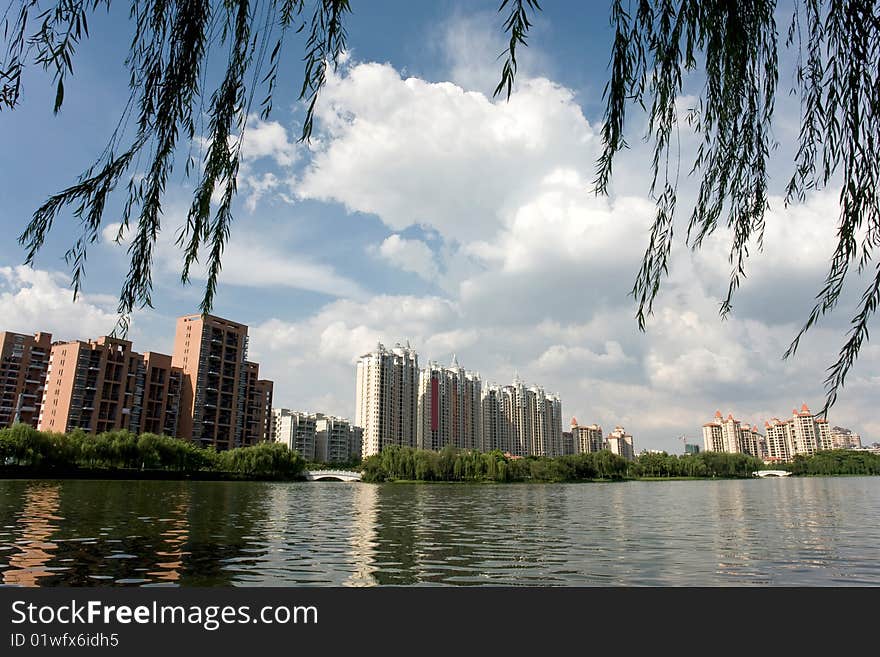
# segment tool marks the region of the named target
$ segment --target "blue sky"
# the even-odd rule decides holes
[[[457,359],[489,382],[507,383],[515,374],[562,395],[564,414],[611,429],[620,423],[635,435],[636,447],[681,451],[680,434],[699,442],[699,427],[719,409],[752,423],[785,416],[802,402],[821,407],[824,369],[833,361],[853,305],[845,298],[840,315],[810,334],[795,362],[779,360],[820,286],[834,238],[836,189],[813,193],[803,207],[787,208],[772,198],[764,253],[753,256],[732,317],[722,323],[716,314],[728,275],[726,231],[719,230],[696,255],[677,243],[671,271],[646,334],[637,332],[630,290],[650,225],[649,170],[641,116],[628,125],[631,148],[618,161],[611,197],[599,200],[588,192],[597,150],[611,33],[605,3],[547,3],[521,56],[519,83],[510,102],[491,98],[504,41],[496,2],[385,2],[353,3],[347,61],[322,94],[312,145],[297,144],[302,110],[294,100],[301,81],[301,42],[293,40],[285,56],[275,108],[268,122],[249,121],[234,224],[214,313],[251,325],[251,354],[276,383],[276,405],[352,416],[354,409],[354,359],[377,343],[410,340],[423,361]],[[125,247],[104,238],[90,250],[84,296],[73,305],[63,254],[75,236],[70,215],[61,216],[32,270],[20,268],[24,255],[14,239],[45,196],[68,185],[102,150],[127,96],[127,75],[122,63],[131,35],[126,6],[91,21],[92,39],[80,47],[61,113],[52,116],[52,81],[36,70],[26,78],[22,106],[0,115],[0,224],[9,238],[0,242],[0,328],[22,331],[50,330],[62,339],[96,337],[113,329],[117,293],[126,270]],[[179,167],[168,188],[154,279],[155,309],[137,313],[131,335],[138,350],[171,350],[175,316],[195,311],[201,296],[200,279],[186,288],[179,283],[181,256],[172,243],[194,186]],[[880,349],[868,346],[830,420],[880,440],[880,422],[868,409],[878,393]],[[770,174],[777,195],[786,179],[787,139],[798,133],[797,105],[782,97],[775,130],[781,145]],[[105,214],[106,238],[115,232],[119,200]],[[683,182],[681,207],[686,209],[693,182]],[[696,140],[682,128],[684,154]],[[697,93],[701,80],[694,78],[685,91]]]

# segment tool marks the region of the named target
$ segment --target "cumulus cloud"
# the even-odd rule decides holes
[[[604,346],[604,352],[597,352],[585,347],[564,345],[560,344],[553,345],[543,352],[536,362],[538,368],[546,370],[556,370],[563,371],[568,368],[584,366],[603,367],[618,366],[634,360],[625,354],[620,344],[615,341],[607,341]]]
[[[394,232],[416,224],[429,224],[445,238],[458,241],[492,238],[504,214],[530,197],[542,179],[554,169],[587,165],[595,135],[569,90],[545,79],[525,80],[509,102],[489,100],[483,93],[469,92],[451,83],[432,83],[416,78],[405,79],[389,65],[362,62],[329,79],[316,112],[323,138],[304,173],[293,184],[298,198],[341,202],[348,210],[375,214]]]
[[[277,121],[265,121],[253,114],[248,116],[248,120],[241,146],[241,158],[247,162],[269,157],[280,166],[287,167],[292,166],[299,156],[297,144],[290,141],[287,130]]]
[[[402,238],[399,234],[394,234],[385,239],[378,247],[371,247],[370,251],[397,268],[414,273],[428,281],[436,279],[440,274],[432,251],[426,243],[420,240]]]
[[[117,318],[115,310],[116,298],[100,295],[84,296],[74,303],[72,291],[66,284],[66,275],[37,269],[26,266],[0,267],[0,315],[3,319],[2,330],[26,333],[41,331],[51,332],[56,339],[72,340],[105,335],[114,329]]]

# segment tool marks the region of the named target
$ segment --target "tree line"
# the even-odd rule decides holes
[[[841,449],[817,452],[811,456],[797,455],[792,461],[783,467],[788,470],[794,475],[880,475],[880,455],[869,452]]]
[[[708,452],[695,455],[642,454],[633,461],[629,461],[607,450],[557,457],[538,457],[510,458],[498,450],[484,453],[470,450],[459,450],[449,446],[438,452],[390,445],[380,453],[364,460],[362,468],[364,481],[375,482],[400,480],[433,481],[560,482],[598,480],[617,480],[648,477],[750,477],[753,472],[763,467],[763,462],[749,455]]]
[[[18,424],[0,431],[0,470],[14,474],[18,472],[65,473],[80,471],[131,471],[185,475],[205,474],[233,478],[295,479],[300,477],[305,467],[305,462],[299,454],[280,443],[265,443],[222,451],[202,447],[190,441],[149,433],[136,435],[126,430],[111,431],[94,435],[79,429],[66,434],[39,431],[27,425]]]

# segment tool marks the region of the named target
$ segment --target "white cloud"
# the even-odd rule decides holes
[[[374,253],[392,265],[406,271],[414,273],[428,281],[432,281],[438,277],[439,271],[435,261],[433,252],[427,244],[420,240],[402,238],[399,234],[394,234],[385,239],[378,247],[371,247],[370,251]]]
[[[249,115],[241,147],[241,158],[247,162],[267,158],[274,160],[279,166],[288,167],[294,164],[299,156],[297,144],[289,140],[287,130],[277,121],[263,121],[256,114]]]
[[[115,309],[116,299],[103,295],[84,296],[74,303],[71,288],[66,286],[66,275],[36,269],[26,266],[0,267],[0,314],[3,323],[2,330],[29,333],[40,331],[52,332],[54,339],[72,340],[104,335],[112,331],[117,321]]]
[[[634,360],[627,356],[618,342],[610,340],[604,343],[604,352],[597,352],[585,347],[557,344],[550,347],[538,358],[536,366],[541,369],[561,372],[574,367],[588,366],[604,368],[623,365]]]
[[[446,238],[464,242],[492,238],[504,215],[530,198],[545,177],[558,168],[590,168],[595,134],[573,98],[572,92],[545,79],[524,80],[510,101],[491,101],[482,93],[468,92],[452,83],[431,83],[415,78],[403,79],[391,66],[371,63],[357,64],[330,78],[320,98],[317,114],[322,141],[302,177],[293,183],[298,197],[339,202],[351,211],[374,213],[395,232],[416,224],[428,224]]]
[[[501,68],[503,61],[498,57],[508,46],[502,26],[503,18],[498,12],[470,12],[466,14],[456,14],[444,24],[437,47],[446,64],[449,80],[465,89],[481,92],[488,96],[493,93],[501,77]],[[533,38],[528,48],[519,48],[517,52],[517,81],[534,78],[546,73],[551,63],[539,46],[542,41],[540,37],[540,17],[533,17],[534,22],[530,32]]]

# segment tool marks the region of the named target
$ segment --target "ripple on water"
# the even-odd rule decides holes
[[[360,485],[339,487],[299,484],[196,482],[146,482],[133,493],[120,482],[66,482],[35,488],[28,482],[0,481],[0,499],[15,501],[0,507],[0,582],[53,585],[91,581],[123,586],[206,586],[294,584],[359,586],[381,584],[413,585],[704,585],[880,585],[879,531],[875,520],[880,510],[880,478],[779,481],[768,487],[743,482],[713,482],[495,486],[443,485]],[[88,510],[77,518],[61,516],[63,508]],[[107,505],[107,499],[126,499],[125,505]]]

